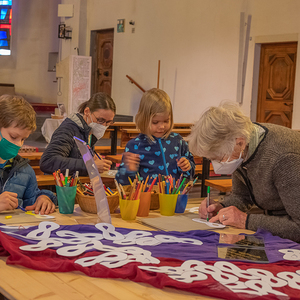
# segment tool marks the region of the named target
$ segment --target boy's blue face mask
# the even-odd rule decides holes
[[[0,158],[2,158],[4,160],[8,160],[17,156],[18,152],[19,151],[21,147],[14,144],[9,141],[2,136],[1,131],[0,132],[1,139],[0,144]]]

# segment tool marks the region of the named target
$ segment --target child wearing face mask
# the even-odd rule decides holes
[[[184,177],[189,177],[194,174],[195,165],[193,157],[188,148],[187,144],[179,134],[172,132],[173,124],[173,118],[172,107],[170,99],[166,92],[156,88],[146,91],[141,100],[138,112],[135,119],[136,124],[141,132],[136,138],[129,141],[126,146],[120,166],[116,175],[117,181],[122,184],[129,184],[129,178],[133,179],[137,172],[145,180],[147,176],[155,178],[159,174],[166,175],[170,175],[177,180],[182,173]]]
[[[35,213],[47,214],[51,213],[55,210],[56,198],[52,192],[47,190],[39,190],[37,183],[36,176],[32,168],[28,163],[28,159],[25,159],[17,154],[23,144],[25,139],[36,129],[36,123],[35,112],[31,105],[22,97],[13,95],[2,95],[0,99],[0,187],[1,191],[0,196],[0,211],[7,210],[13,210],[19,206],[29,210],[35,210]]]
[[[40,161],[40,169],[44,172],[50,174],[59,169],[64,173],[67,168],[71,174],[79,171],[79,176],[86,176],[88,173],[80,152],[73,138],[75,136],[89,144],[93,150],[95,144],[104,134],[107,127],[113,123],[116,110],[115,104],[112,98],[106,94],[101,92],[93,95],[90,99],[79,106],[78,113],[74,113],[70,117],[66,118],[53,134],[50,142],[43,154]],[[103,159],[101,160],[96,156],[94,156],[95,163],[100,173],[109,170],[111,166],[111,161]]]

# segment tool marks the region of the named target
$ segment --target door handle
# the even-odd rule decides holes
[[[285,106],[293,106],[293,103],[284,103]]]
[[[102,74],[107,77],[109,76],[109,72],[107,71],[106,71]]]
[[[97,76],[100,77],[98,76],[102,75],[102,69],[98,68],[97,71]]]

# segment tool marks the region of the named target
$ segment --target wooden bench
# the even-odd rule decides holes
[[[111,154],[111,146],[95,146],[94,150],[99,154],[104,155]],[[125,149],[125,147],[117,146],[117,153],[123,153]]]
[[[203,166],[202,164],[197,164],[199,165],[196,164],[195,170],[195,174],[202,174]],[[210,165],[210,170],[209,168],[210,172],[214,171],[213,167],[214,166]]]
[[[43,153],[44,152],[23,152],[18,154],[20,155],[20,156],[24,158],[29,159],[31,161],[35,161],[33,160],[39,161]]]
[[[121,129],[121,146],[124,147],[125,147],[128,141],[138,136],[140,132],[140,130],[136,128],[125,128]],[[173,128],[173,132],[180,134],[182,137],[186,137],[187,136],[191,133],[191,129],[189,128]]]
[[[53,175],[36,175],[37,182],[39,187],[42,186],[49,186],[56,185]],[[110,183],[108,184],[110,184],[114,182],[114,177],[112,176],[108,176],[102,175],[101,178],[104,184]],[[82,183],[90,183],[90,178],[87,176],[80,176],[79,179]]]
[[[193,125],[193,123],[174,123],[173,128],[179,129],[180,128],[184,129],[185,128],[190,129]]]
[[[25,152],[23,153],[19,153],[20,156],[26,159],[30,159],[29,164],[33,169],[34,170],[36,175],[40,175],[44,173],[40,170],[39,163],[40,159],[43,153],[44,152]]]
[[[56,185],[56,183],[54,179],[53,175],[36,175],[37,183],[38,181],[38,186]],[[88,183],[90,182],[90,178],[88,176],[86,177],[79,177],[80,181],[83,183]]]
[[[108,160],[109,160],[114,163],[117,164],[117,163],[121,163],[122,161],[122,154],[118,154],[116,155],[108,155],[104,158]]]
[[[205,181],[205,186],[209,186],[218,190],[223,193],[230,192],[232,189],[232,179],[216,179],[214,180],[208,179],[206,180]]]

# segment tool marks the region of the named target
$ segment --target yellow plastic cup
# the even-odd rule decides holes
[[[175,209],[177,201],[178,194],[161,194],[160,192],[159,196],[160,210],[161,215],[170,216],[174,215],[175,213]]]
[[[140,201],[139,199],[135,200],[131,200],[119,198],[120,210],[122,219],[125,220],[134,220],[136,217],[139,206]]]

